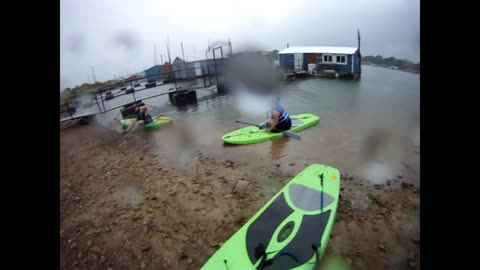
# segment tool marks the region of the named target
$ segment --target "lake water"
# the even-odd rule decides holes
[[[307,164],[318,163],[329,165],[337,168],[342,172],[364,177],[377,184],[401,175],[403,181],[420,184],[420,75],[379,67],[363,66],[361,80],[347,80],[320,78],[311,78],[286,84],[282,89],[281,103],[291,115],[302,113],[312,113],[320,116],[320,122],[315,126],[301,132],[302,139],[282,138],[252,145],[232,146],[224,144],[221,138],[225,133],[245,126],[234,122],[237,120],[258,123],[266,119],[266,111],[261,97],[244,94],[216,95],[216,87],[197,90],[198,104],[182,108],[178,108],[169,104],[167,95],[145,100],[146,105],[153,106],[152,116],[161,114],[174,118],[174,124],[152,132],[137,132],[141,136],[156,143],[158,151],[171,156],[175,161],[188,162],[193,156],[192,152],[200,152],[219,159],[229,159],[241,164],[240,168],[254,173],[258,169],[275,167],[279,164],[278,169],[290,172],[294,175]],[[173,148],[172,131],[177,128],[186,129],[190,136],[190,144]],[[116,110],[98,116],[99,122],[120,132],[119,122],[112,119],[120,112]]]

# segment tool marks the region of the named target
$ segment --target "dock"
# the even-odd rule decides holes
[[[65,101],[64,107],[65,109],[60,111],[60,123],[81,119],[86,119],[98,114],[121,108],[133,103],[165,95],[169,95],[169,101],[176,105],[183,105],[182,103],[191,101],[192,97],[196,100],[196,93],[185,98],[182,96],[202,89],[208,89],[221,83],[223,70],[218,67],[209,67],[210,72],[204,72],[203,68],[199,76],[196,71],[193,76],[187,78],[181,77],[176,79],[175,75],[182,72],[186,74],[188,70],[177,70],[164,75],[166,79],[157,79],[164,74],[157,74],[150,76],[156,78],[153,80],[148,76],[137,78],[126,83],[122,82],[115,85],[101,88],[96,92],[91,94],[92,104],[79,104],[75,102],[75,98]],[[223,65],[223,59],[217,59],[215,64],[219,63]],[[211,70],[215,70],[216,74],[212,74]],[[180,96],[177,101],[175,96]]]

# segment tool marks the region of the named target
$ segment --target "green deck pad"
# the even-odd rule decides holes
[[[263,214],[250,225],[247,230],[246,245],[248,254],[251,262],[254,264],[257,262],[257,258],[255,258],[255,247],[261,243],[265,248],[268,244],[279,224],[294,212],[294,210],[288,206],[284,196],[279,196],[275,201],[271,203],[267,209],[262,213]]]
[[[318,215],[304,215],[301,221],[300,227],[297,232],[295,237],[283,248],[283,252],[294,256],[286,256],[279,252],[272,259],[272,266],[267,267],[261,269],[269,269],[282,270],[293,269],[306,263],[314,257],[316,256],[315,251],[312,246],[315,245],[317,246],[324,231],[331,213],[331,209]]]

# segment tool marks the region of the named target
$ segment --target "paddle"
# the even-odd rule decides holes
[[[154,118],[152,118],[152,121],[156,120],[156,119],[161,117],[165,115],[163,114],[161,114],[159,115]]]
[[[289,131],[282,131],[284,135],[297,139],[301,139],[301,137],[299,133],[297,133]],[[245,122],[239,121],[238,120],[234,122],[248,125],[252,125],[257,127],[261,129],[265,129],[266,128],[266,124],[259,125]]]

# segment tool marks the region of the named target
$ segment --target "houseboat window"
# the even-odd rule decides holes
[[[332,55],[325,55],[323,56],[324,58],[324,62],[332,62]]]
[[[345,56],[336,56],[336,62],[339,63],[345,63],[346,61]]]

